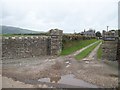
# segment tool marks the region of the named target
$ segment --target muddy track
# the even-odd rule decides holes
[[[27,58],[15,60],[12,59],[8,60],[3,60],[3,76],[9,77],[15,79],[13,80],[24,82],[29,84],[33,84],[37,83],[41,84],[44,82],[36,82],[41,78],[52,78],[57,76],[62,77],[60,76],[72,74],[75,75],[75,78],[80,79],[97,86],[100,87],[117,87],[118,83],[118,74],[117,69],[114,69],[105,64],[101,61],[98,61],[96,57],[96,53],[98,48],[99,48],[100,44],[94,49],[88,57],[84,59],[79,61],[75,60],[74,56],[76,55],[85,49],[96,43],[94,43],[90,45],[69,55],[62,57],[64,56],[56,57],[51,57],[45,56],[47,57],[41,57]],[[50,87],[52,86],[57,87],[64,87],[66,86],[73,87],[75,86],[57,84],[51,83],[53,84],[47,83],[46,84]],[[33,83],[30,82],[32,81]],[[78,87],[80,87],[79,85]]]

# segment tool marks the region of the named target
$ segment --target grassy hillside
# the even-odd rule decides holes
[[[0,26],[1,35],[2,34],[26,34],[35,33],[39,33],[39,32],[26,29],[18,28],[18,27],[4,26]]]

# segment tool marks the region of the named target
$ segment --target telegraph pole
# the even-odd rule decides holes
[[[108,27],[107,25],[107,33],[108,31],[109,25]]]
[[[74,35],[76,33],[74,29]]]

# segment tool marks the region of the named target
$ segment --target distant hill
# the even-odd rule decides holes
[[[6,26],[0,26],[0,30],[3,32],[0,32],[0,33],[5,34],[30,34],[39,33],[41,32],[29,30],[27,29],[23,29],[18,27]]]

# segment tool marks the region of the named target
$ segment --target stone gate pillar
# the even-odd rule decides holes
[[[50,42],[51,46],[50,44],[50,54],[53,55],[60,55],[60,54],[62,50],[62,37],[63,31],[61,30],[55,29],[51,29],[50,32],[51,41]]]
[[[119,37],[117,45],[117,59],[120,66],[120,37]]]

